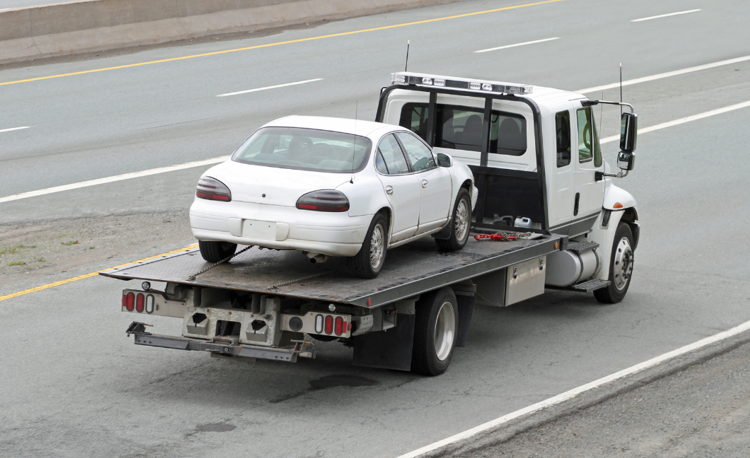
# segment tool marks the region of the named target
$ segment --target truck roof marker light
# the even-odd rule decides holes
[[[367,303],[368,306],[371,306],[371,299],[368,298]]]
[[[478,81],[465,78],[453,77],[407,72],[397,72],[391,74],[391,82],[395,85],[405,85],[423,87],[442,87],[457,90],[484,93],[488,93],[520,95],[532,94],[534,86],[522,84],[508,83],[489,81]]]
[[[622,208],[623,208],[623,204],[619,202],[616,202],[613,206],[613,208],[617,209]]]

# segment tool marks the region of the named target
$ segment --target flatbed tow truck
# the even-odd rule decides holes
[[[392,75],[393,85],[382,89],[377,121],[399,124],[415,131],[437,152],[448,153],[471,165],[479,192],[472,223],[473,238],[458,252],[440,252],[429,237],[388,251],[388,262],[376,279],[364,280],[349,276],[335,257],[324,265],[311,263],[300,253],[247,247],[220,263],[207,264],[196,249],[101,273],[111,278],[142,281],[142,288],[123,290],[121,311],[140,315],[127,329],[137,345],[209,352],[215,356],[295,362],[300,357],[316,358],[315,341],[338,341],[353,348],[353,365],[439,375],[449,367],[454,347],[466,346],[474,305],[505,307],[545,293],[545,287],[595,293],[599,302],[620,302],[629,288],[639,228],[634,198],[610,182],[633,169],[637,117],[630,112],[623,115],[618,165],[624,172],[611,174],[602,160],[591,107],[605,101],[592,101],[579,94],[543,88],[534,95],[532,86],[401,72]],[[152,334],[145,322],[151,314],[182,319],[182,336]],[[152,289],[151,282],[167,283],[163,291]],[[509,119],[516,125],[512,129],[503,122]]]

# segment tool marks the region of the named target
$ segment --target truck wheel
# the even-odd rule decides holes
[[[447,286],[438,290],[422,295],[416,305],[415,328],[412,355],[412,371],[420,374],[432,376],[440,375],[446,371],[451,361],[457,333],[457,302],[453,290]]]
[[[466,244],[469,238],[471,222],[471,197],[469,193],[465,188],[461,188],[458,193],[451,221],[449,223],[451,229],[449,239],[435,239],[437,245],[441,250],[452,251],[456,251],[462,249]]]
[[[629,287],[630,281],[632,276],[634,260],[633,239],[632,231],[627,223],[620,223],[615,234],[610,261],[609,272],[610,286],[594,291],[595,299],[602,303],[607,303],[611,304],[620,302],[625,296]]]
[[[203,259],[209,262],[218,262],[234,254],[237,248],[237,244],[227,242],[205,241],[199,241],[199,248]]]
[[[361,278],[371,279],[377,277],[383,266],[387,250],[388,235],[387,231],[388,223],[386,218],[382,213],[378,213],[374,217],[368,230],[367,234],[360,250],[355,256],[347,259],[347,269],[351,275]]]

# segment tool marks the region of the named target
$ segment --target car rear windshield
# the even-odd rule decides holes
[[[313,129],[278,127],[269,127],[258,130],[231,156],[234,161],[255,165],[303,170],[338,173],[350,173],[362,170],[367,162],[371,148],[371,142],[368,138],[349,134]]]

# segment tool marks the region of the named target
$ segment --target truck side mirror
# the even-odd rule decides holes
[[[632,153],[636,150],[637,130],[637,115],[634,113],[623,113],[621,116],[621,127],[620,148],[622,152]]]
[[[437,153],[437,161],[439,166],[442,167],[451,167],[452,165],[452,160],[451,156],[448,155],[443,153]]]
[[[634,166],[634,161],[635,157],[634,153],[625,151],[621,151],[618,155],[617,160],[617,167],[623,170],[629,171],[633,170]]]

